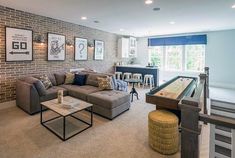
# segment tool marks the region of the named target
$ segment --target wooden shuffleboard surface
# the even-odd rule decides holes
[[[158,96],[172,99],[177,99],[184,91],[190,84],[193,80],[194,79],[189,78],[185,78],[181,77],[183,78],[178,78],[178,79],[171,83],[167,86],[162,89],[156,93],[155,92],[154,96]]]

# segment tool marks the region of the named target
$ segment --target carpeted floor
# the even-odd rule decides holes
[[[145,103],[145,93],[149,90],[143,89],[137,89],[141,96],[139,100],[134,100],[129,111],[126,112],[112,121],[108,120],[94,114],[94,126],[91,128],[65,142],[62,141],[40,124],[39,119],[41,115],[38,114],[31,116],[27,114],[15,106],[13,106],[0,110],[0,158],[180,158],[180,153],[170,156],[165,156],[158,153],[151,149],[148,144],[148,138],[147,117],[149,112],[155,109],[155,106],[150,104]],[[208,158],[208,142],[203,138],[202,152],[200,157]],[[74,121],[70,120],[68,123],[71,130],[76,126]],[[46,117],[53,115],[51,111],[45,112]],[[208,138],[208,132],[206,127],[206,133],[203,137]],[[58,126],[56,125],[62,122],[58,121],[52,126]],[[86,112],[81,115],[86,117]]]

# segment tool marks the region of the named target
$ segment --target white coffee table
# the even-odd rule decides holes
[[[59,104],[57,99],[55,99],[43,102],[41,104],[40,120],[41,124],[58,137],[62,140],[65,141],[82,132],[91,127],[92,127],[93,123],[93,105],[91,104],[76,98],[69,96],[64,97],[64,98],[63,104],[60,104]],[[88,125],[89,126],[79,131],[72,135],[66,137],[66,119],[67,117],[71,117]],[[55,132],[53,129],[45,124],[56,119],[63,117],[63,131],[62,136]],[[43,111],[43,106],[56,113],[60,115],[59,116],[52,118],[48,120],[43,121],[43,115],[42,117]],[[87,122],[73,115],[74,114],[84,110],[86,110],[87,109],[90,113],[90,122]],[[65,105],[71,105],[74,107],[70,108],[66,108],[62,106]]]

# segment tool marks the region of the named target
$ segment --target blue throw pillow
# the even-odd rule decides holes
[[[74,85],[78,85],[81,86],[85,85],[86,81],[86,75],[84,74],[75,74],[74,83]]]

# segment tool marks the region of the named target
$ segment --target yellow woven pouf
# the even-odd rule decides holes
[[[164,110],[157,110],[149,113],[148,117],[149,123],[149,145],[155,150],[162,154],[169,155],[178,152],[179,146],[179,140],[178,121],[179,121],[176,115],[168,111]]]

